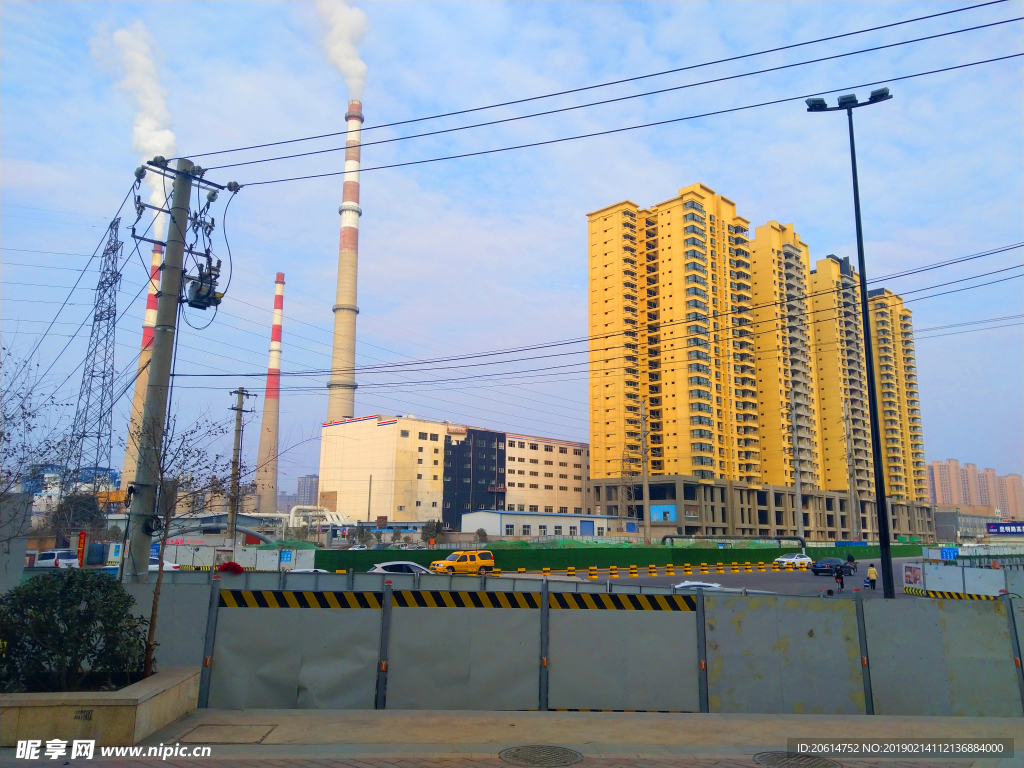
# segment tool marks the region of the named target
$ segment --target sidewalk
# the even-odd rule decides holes
[[[510,747],[539,744],[566,747],[584,755],[577,768],[641,767],[646,768],[757,768],[752,756],[765,751],[786,751],[786,738],[1015,738],[1016,757],[998,759],[842,759],[834,761],[848,768],[966,768],[973,765],[989,768],[1024,767],[1024,722],[1019,720],[967,718],[800,715],[750,715],[554,712],[245,710],[198,710],[151,736],[142,745],[211,745],[211,758],[100,758],[98,751],[94,760],[44,761],[52,765],[95,766],[143,766],[277,768],[284,766],[327,768],[508,768],[497,753]],[[13,749],[0,750],[0,767],[26,766],[29,762],[15,759]]]

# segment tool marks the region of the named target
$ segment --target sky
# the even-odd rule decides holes
[[[220,166],[296,152],[342,148],[344,136],[208,157],[199,154],[343,130],[349,87],[325,49],[325,23],[312,2],[4,3],[0,35],[0,162],[0,325],[4,344],[27,354],[54,316],[57,320],[34,354],[48,388],[74,407],[88,332],[95,270],[64,301],[134,179],[142,154],[132,146],[137,103],[122,82],[113,36],[130,45],[152,36],[154,68],[178,151],[210,169],[208,179],[244,184],[224,219],[225,194],[215,204],[214,250],[232,279],[219,313],[189,310],[179,338],[173,407],[180,419],[230,419],[231,390],[242,385],[260,394],[246,419],[245,456],[255,461],[276,271],[286,275],[279,489],[294,492],[296,477],[318,471],[319,426],[326,416],[325,377],[314,373],[329,366],[342,177],[264,184],[254,182],[341,171],[342,152],[231,167]],[[681,187],[700,181],[733,200],[754,228],[770,220],[794,224],[817,260],[829,254],[856,258],[848,137],[843,114],[810,115],[798,101],[476,157],[366,171],[362,174],[357,365],[418,361],[583,337],[586,333],[586,213],[626,198],[644,206],[673,198]],[[893,100],[855,112],[868,279],[1022,242],[1022,66],[1019,58],[893,82],[894,78],[1021,52],[1021,22],[688,88],[681,86],[1020,17],[1022,3],[1005,2],[938,18],[736,61],[467,114],[363,132],[365,143],[672,88],[667,92],[494,125],[363,147],[363,169],[575,136],[850,87],[863,97],[880,81],[891,88]],[[378,3],[353,3],[366,19],[358,53],[367,68],[363,98],[366,128],[651,74],[968,6],[942,2]],[[1022,472],[1022,281],[1018,278],[929,299],[933,293],[1021,274],[1013,270],[928,291],[920,289],[1021,264],[1019,249],[872,285],[912,297],[927,460],[954,458],[1006,473]],[[445,370],[434,362],[387,373],[357,373],[356,414],[409,414],[529,434],[587,440],[588,418],[584,344],[555,349],[575,354]],[[133,372],[140,341],[148,258],[122,226],[126,260],[118,301],[116,368]],[[114,432],[124,435],[130,392],[114,409]],[[129,203],[121,224],[135,220]]]

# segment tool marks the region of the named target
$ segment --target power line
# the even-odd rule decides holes
[[[576,105],[456,127],[374,141],[354,143],[349,145],[360,148],[458,132],[557,114],[693,88],[705,85],[720,83],[809,65],[950,36],[1024,20],[1024,16],[931,35],[813,59],[797,62],[650,91]],[[349,146],[342,146],[227,164],[208,168],[213,170],[258,164],[345,151]]]
[[[361,168],[359,173],[420,165],[451,160],[488,155],[523,149],[556,144],[678,123],[713,116],[732,113],[801,100],[811,97],[864,88],[885,83],[891,83],[978,66],[1021,57],[1024,53],[1017,53],[1008,55],[901,76],[837,88],[818,91],[797,96],[771,100],[742,106],[716,110],[698,114],[565,137],[498,148],[405,162]],[[256,186],[337,176],[347,173],[343,170],[245,183],[243,186]]]
[[[900,21],[753,52],[627,78],[623,78],[596,84],[558,91],[545,94],[427,116],[397,121],[361,128],[362,132],[438,119],[520,104],[643,80],[783,51],[919,22],[993,5],[999,5],[1006,0],[988,2]],[[348,134],[347,130],[326,133],[294,139],[252,145],[231,149],[187,155],[194,158],[217,155],[333,137]]]

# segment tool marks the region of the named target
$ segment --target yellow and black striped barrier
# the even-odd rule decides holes
[[[692,568],[690,564],[686,563],[683,567],[683,574],[687,576],[693,575],[692,574]]]
[[[773,573],[781,571],[778,563],[777,562],[773,562],[771,568],[771,570]]]
[[[638,571],[636,565],[631,564],[629,567],[629,574],[628,574],[630,578],[636,578],[639,576]]]
[[[549,607],[553,609],[641,610],[668,611],[696,611],[695,597],[686,595],[611,594],[603,593],[587,593],[549,592]]]
[[[703,562],[700,565],[700,574],[702,575],[706,575],[709,573],[708,568],[708,564]]]
[[[666,564],[665,573],[666,576],[675,576],[674,564]]]
[[[649,564],[648,569],[648,577],[656,577],[658,574],[656,565],[652,564]]]
[[[569,577],[575,577],[576,575],[576,570],[574,566],[569,566],[566,570],[566,576]]]
[[[597,567],[595,566],[589,566],[588,571],[588,580],[595,580],[598,578]]]
[[[720,562],[716,564],[716,573],[720,574],[724,574],[725,572],[725,564],[722,562]]]
[[[760,574],[765,572],[765,563],[759,561],[757,565],[757,570]]]
[[[383,592],[317,592],[282,590],[220,590],[220,608],[364,608],[381,610],[382,606]],[[507,592],[411,590],[397,590],[392,593],[391,602],[393,608],[500,608],[539,609],[541,605],[541,593]],[[551,609],[641,610],[664,611],[694,611],[696,607],[695,598],[687,595],[664,595],[549,592],[548,604]]]
[[[751,562],[747,561],[744,564],[744,572],[747,573],[751,573],[754,571],[753,570]]]
[[[734,573],[739,573],[740,571],[739,563],[735,561],[734,560],[731,564],[731,572]]]
[[[609,572],[608,577],[611,579],[619,579],[618,573],[617,566],[609,566]]]
[[[998,600],[999,596],[969,594],[953,592],[928,590],[904,586],[904,593],[920,596],[927,597],[960,600]]]

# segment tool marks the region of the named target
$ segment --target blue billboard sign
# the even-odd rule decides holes
[[[950,548],[944,547],[940,549],[940,559],[944,561],[956,561],[958,554],[958,548]]]
[[[989,535],[1024,535],[1024,522],[1000,522],[996,523],[987,523],[987,530]]]

